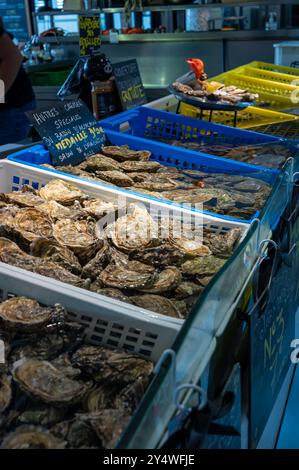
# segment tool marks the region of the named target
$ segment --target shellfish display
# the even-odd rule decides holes
[[[42,306],[35,300],[23,297],[14,297],[0,303],[1,327],[9,335],[13,329],[14,336],[11,340],[6,369],[0,373],[0,449],[23,449],[98,448],[113,448],[116,444],[143,396],[149,384],[153,370],[152,362],[131,353],[102,346],[86,344],[84,328],[69,321],[69,316],[62,306]]]
[[[232,254],[241,236],[241,230],[237,228],[220,235],[206,229],[201,230],[193,224],[182,224],[181,220],[154,215],[142,204],[132,203],[126,208],[118,208],[117,203],[101,198],[90,197],[77,187],[58,180],[53,180],[34,194],[39,202],[38,207],[10,206],[10,200],[18,201],[17,194],[13,198],[10,193],[1,195],[2,204],[0,222],[0,261],[66,283],[92,291],[155,313],[181,319],[188,315],[208,282]],[[19,327],[24,329],[35,327],[26,309],[26,303],[20,303],[18,311],[12,300],[12,307],[17,317],[8,318],[8,314],[0,309],[0,322],[16,332]],[[36,329],[48,320],[39,315],[39,310],[36,306]],[[136,164],[141,152],[131,152],[126,150],[133,159],[130,163]],[[230,199],[220,194],[225,204],[230,204]],[[101,216],[107,219],[105,225],[101,228]],[[115,155],[109,146],[107,153]],[[23,194],[33,194],[27,189]],[[29,301],[29,312],[32,307]],[[122,151],[118,147],[117,154]],[[142,161],[142,165],[150,162]],[[171,174],[177,175],[172,169]]]
[[[111,146],[102,148],[103,155],[99,154],[88,158],[82,163],[74,167],[70,166],[56,167],[57,170],[72,174],[76,171],[76,175],[96,181],[102,184],[107,184],[124,188],[129,191],[145,194],[159,199],[170,200],[178,204],[184,204],[224,215],[236,217],[247,220],[254,216],[263,206],[271,190],[271,186],[260,178],[260,171],[246,176],[221,173],[217,172],[182,169],[167,167],[156,161],[149,161],[150,152],[129,150],[128,146]],[[281,144],[270,144],[268,150],[255,145],[247,154],[246,147],[240,149],[240,155],[248,155],[246,157],[234,158],[238,155],[238,147],[229,150],[227,158],[238,159],[245,162],[254,163],[254,158],[258,159],[255,163],[262,165],[265,154],[273,154],[272,161],[276,159],[279,165],[291,155],[291,150],[284,149],[284,153],[280,155],[280,149],[285,147]],[[205,152],[207,146],[207,153],[213,153],[214,146],[197,143],[186,143],[179,141],[167,141],[167,143],[194,148]],[[92,215],[93,204],[86,202],[86,207]],[[218,150],[215,155],[220,155],[222,151]],[[114,168],[109,167],[114,160]],[[276,165],[272,164],[267,165],[272,168]],[[107,157],[109,165],[105,165]],[[111,210],[108,205],[107,210]]]

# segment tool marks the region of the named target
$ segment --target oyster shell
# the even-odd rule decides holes
[[[97,282],[96,282],[92,284],[91,283],[90,290],[102,295],[113,298],[113,299],[125,302],[130,303],[130,297],[129,297],[122,293],[119,289],[111,288],[104,288],[100,286],[99,286]]]
[[[48,184],[39,190],[39,194],[41,198],[45,199],[47,201],[55,201],[63,205],[70,205],[77,201],[82,201],[88,197],[79,189],[75,186],[71,184],[61,180],[51,180]]]
[[[231,255],[234,249],[240,238],[241,234],[241,230],[238,228],[232,229],[226,234],[220,235],[215,235],[211,233],[206,234],[204,238],[204,242],[210,249],[213,254],[217,256],[223,256],[221,255],[227,256]]]
[[[118,207],[115,203],[111,202],[107,202],[100,199],[90,199],[88,200],[83,202],[84,210],[91,216],[97,220],[106,215],[110,213],[112,213],[116,211]]]
[[[109,264],[100,274],[99,279],[105,286],[110,287],[126,289],[139,289],[151,285],[153,281],[154,277],[154,270],[151,266],[140,263],[136,261],[132,261],[122,266],[114,263]]]
[[[201,285],[191,281],[182,281],[177,287],[174,292],[175,297],[180,300],[187,298],[190,296],[200,295],[202,293],[203,289]]]
[[[40,306],[37,301],[23,297],[16,297],[9,299],[0,304],[0,325],[6,329],[13,331],[26,332],[30,331],[31,332],[38,331],[50,323],[53,315],[53,308]]]
[[[120,410],[110,409],[106,409],[99,412],[94,413],[84,414],[77,415],[79,419],[89,423],[97,435],[101,443],[101,447],[107,449],[114,449],[123,431],[127,425],[130,417],[126,412]]]
[[[15,191],[6,193],[0,195],[0,199],[8,203],[16,205],[20,207],[35,207],[41,205],[44,201],[44,200],[33,192],[29,191]]]
[[[200,239],[197,239],[193,237],[188,238],[183,236],[184,237],[176,238],[170,237],[170,242],[176,247],[185,253],[190,256],[203,256],[201,257],[207,256],[211,254],[211,251],[208,246],[204,245]]]
[[[68,423],[67,430],[64,437],[67,441],[68,447],[73,448],[87,448],[94,447],[99,448],[99,440],[95,432],[91,426],[88,422],[81,419],[76,416],[72,421]]]
[[[169,267],[159,273],[154,280],[152,286],[145,288],[138,289],[143,292],[151,293],[155,294],[159,294],[168,292],[176,288],[181,281],[182,277],[181,273],[178,268],[174,267]]]
[[[195,258],[187,261],[182,264],[181,269],[182,273],[189,276],[197,276],[202,277],[211,276],[215,274],[225,263],[225,259],[218,258],[212,255],[208,256]]]
[[[73,274],[58,264],[45,259],[34,265],[32,271],[38,274],[48,277],[53,278],[61,282],[67,283],[75,286],[83,288],[88,289],[90,285],[90,279],[82,279],[74,274]]]
[[[0,236],[0,261],[20,268],[33,271],[35,267],[38,262],[35,258],[27,254],[20,249],[17,244],[6,238]]]
[[[29,426],[19,426],[16,430],[10,433],[2,442],[1,449],[61,449],[65,448],[66,443],[57,439],[47,430],[39,427]]]
[[[157,267],[161,267],[175,265],[180,265],[184,260],[184,253],[176,247],[169,244],[162,244],[162,245],[155,247],[145,249],[141,251],[137,249],[130,252],[128,258],[138,260],[146,264],[152,265]]]
[[[18,416],[17,421],[20,424],[26,425],[47,426],[45,427],[52,426],[59,422],[63,419],[66,412],[65,408],[57,408],[44,405],[39,403],[34,405],[30,402],[30,407],[24,411]]]
[[[96,254],[83,268],[82,273],[84,277],[91,278],[89,279],[95,280],[99,277],[103,270],[107,265],[109,261],[109,254],[110,252],[109,247],[107,243],[105,243],[102,247]]]
[[[46,238],[39,238],[30,244],[30,251],[31,255],[44,259],[49,259],[53,262],[58,264],[62,267],[71,272],[77,275],[81,275],[82,268],[77,258],[72,251],[67,248],[68,247],[63,246],[54,240],[50,240]]]
[[[116,160],[120,162],[125,162],[123,161],[131,160],[148,161],[151,155],[151,152],[144,150],[139,151],[135,151],[124,145],[125,146],[106,146],[102,147],[102,153],[107,156],[111,157]]]
[[[100,154],[96,154],[92,156],[87,158],[84,162],[80,164],[80,168],[87,171],[91,172],[106,171],[113,171],[118,169],[119,168],[119,164],[116,160]]]
[[[14,364],[13,379],[25,393],[46,403],[52,404],[56,406],[62,406],[77,403],[82,400],[88,389],[88,384],[73,380],[65,376],[64,373],[54,366],[49,362],[36,359],[23,359]]]
[[[157,243],[158,235],[158,226],[145,208],[135,205],[133,211],[127,215],[119,218],[116,222],[108,227],[108,236],[111,236],[113,242],[116,247],[125,252],[129,252],[136,249],[143,250]]]
[[[105,181],[116,185],[120,187],[129,187],[133,185],[134,181],[126,174],[120,171],[115,170],[113,171],[102,171],[97,173],[99,177]]]
[[[0,373],[0,414],[2,414],[9,406],[12,398],[12,394],[11,381],[6,375],[1,375]]]
[[[160,167],[161,169],[161,164],[157,162],[147,161],[125,161],[119,165],[121,169],[122,170],[126,172],[153,172],[153,173],[157,172]]]
[[[83,372],[92,376],[96,381],[105,383],[114,384],[120,388],[139,379],[146,385],[153,370],[153,364],[149,361],[134,355],[121,351],[88,345],[84,345],[71,355],[71,361],[74,366],[80,368]]]
[[[172,301],[166,298],[162,297],[158,295],[148,294],[144,294],[146,295],[134,296],[130,298],[133,304],[137,306],[160,314],[165,315],[176,318],[182,318],[181,314]]]
[[[26,209],[21,209],[15,214],[13,225],[11,229],[11,235],[17,242],[21,248],[27,249],[32,241],[40,237],[52,238],[52,221],[47,216],[44,212],[34,208],[24,208]]]
[[[130,189],[135,190],[136,190],[137,193],[139,189],[144,189],[148,191],[161,192],[166,191],[170,191],[175,189],[179,186],[177,182],[173,180],[169,179],[161,180],[152,180],[148,179],[146,180],[132,183],[135,185]],[[164,195],[163,193],[163,197],[164,199]]]
[[[84,220],[63,219],[56,222],[53,228],[53,235],[57,242],[73,251],[74,253],[83,264],[94,255],[104,242],[96,238],[95,233],[95,222]]]
[[[47,202],[43,202],[39,207],[39,210],[43,211],[54,221],[61,219],[70,218],[77,215],[70,207],[62,206],[64,205],[60,204],[53,200]]]

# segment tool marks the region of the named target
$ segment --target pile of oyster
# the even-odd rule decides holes
[[[296,149],[292,150],[288,145],[281,143],[273,143],[236,146],[228,144],[215,145],[211,145],[204,141],[200,142],[187,142],[176,140],[170,140],[166,142],[175,146],[182,147],[234,160],[265,167],[275,169],[281,168],[288,158],[294,157],[296,154]]]
[[[5,343],[6,362],[0,370],[0,449],[59,448],[114,448],[120,436],[143,396],[148,385],[153,368],[152,362],[125,352],[87,344],[84,339],[84,329],[77,323],[72,323],[62,306],[56,305],[52,307],[42,306],[35,300],[22,297],[14,297],[0,304],[0,337]]]
[[[251,177],[207,172],[195,170],[180,170],[174,167],[168,167],[154,161],[148,161],[151,155],[150,151],[134,151],[125,146],[110,146],[102,148],[102,153],[89,157],[82,163],[74,167],[70,166],[56,167],[57,170],[105,184],[113,185],[160,199],[170,200],[180,204],[198,205],[205,210],[247,220],[254,216],[264,205],[272,186],[257,178]]]
[[[114,203],[100,198],[89,197],[77,187],[61,180],[52,180],[38,191],[24,185],[22,191],[0,194],[0,261],[42,275],[116,299],[160,314],[182,319],[188,315],[204,288],[232,254],[241,234],[240,229],[234,229],[219,235],[197,226],[189,221],[183,221],[169,217],[151,215],[143,205],[132,204],[125,208],[119,207]]]
[[[234,105],[245,102],[246,103],[250,103],[254,102],[259,98],[258,94],[251,93],[250,91],[242,89],[234,85],[229,85],[227,86],[221,83],[213,82],[194,80],[186,84],[177,81],[172,84],[174,89],[181,93],[198,98],[205,103],[212,102],[222,104]]]

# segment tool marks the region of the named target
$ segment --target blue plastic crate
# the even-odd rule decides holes
[[[228,160],[222,159],[208,155],[201,155],[200,153],[171,146],[158,142],[135,138],[134,136],[123,134],[108,130],[106,133],[108,139],[112,145],[126,145],[135,150],[149,150],[152,154],[150,160],[157,161],[164,165],[184,169],[190,169],[202,171],[208,173],[219,173],[231,175],[240,175],[259,179],[273,186],[279,173],[278,171],[261,168],[255,166]],[[51,158],[50,154],[43,145],[39,144],[38,145],[22,150],[10,155],[8,159],[15,162],[36,167],[43,164],[51,164]],[[222,218],[223,219],[244,223],[246,220],[234,218],[213,213],[209,211],[203,211],[207,214]],[[160,201],[174,205],[179,205],[170,201],[163,199],[162,192]],[[63,174],[59,171],[47,169],[57,175]],[[67,176],[77,179],[83,179],[67,173]],[[158,200],[155,198],[141,194],[144,198]],[[119,188],[118,190],[126,193],[126,190]],[[92,182],[103,186],[102,183]],[[253,218],[258,217],[256,213]],[[110,185],[104,185],[105,188]]]
[[[132,135],[139,138],[159,141],[162,140],[180,140],[183,142],[204,142],[209,145],[219,145],[228,144],[234,146],[264,144],[269,143],[286,142],[284,138],[251,131],[243,130],[228,126],[217,124],[167,112],[144,107],[140,107],[133,110],[121,113],[102,121],[101,124],[104,129],[108,129]],[[209,154],[205,154],[204,150],[198,154],[213,156]],[[218,159],[227,161],[227,159],[217,156]],[[258,165],[251,165],[255,167]]]

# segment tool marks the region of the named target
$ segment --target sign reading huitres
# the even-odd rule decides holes
[[[27,113],[28,117],[41,137],[45,145],[50,151],[52,158],[52,163],[54,166],[65,165],[74,165],[80,163],[87,157],[99,152],[106,140],[106,136],[104,130],[95,119],[84,103],[80,100],[68,101],[56,104],[51,108],[43,108],[37,111]]]
[[[80,56],[86,56],[99,49],[101,43],[100,32],[100,16],[87,16],[81,15],[83,16],[79,16],[79,36]]]
[[[124,110],[128,110],[136,107],[146,103],[147,99],[140,74],[137,62],[135,59],[122,62],[113,65],[114,76],[122,106]]]

